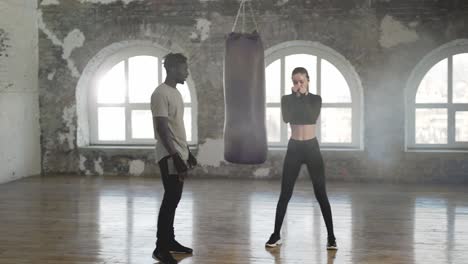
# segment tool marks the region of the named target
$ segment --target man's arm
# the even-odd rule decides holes
[[[191,168],[195,167],[197,164],[198,163],[195,157],[191,152],[189,146],[187,146],[188,152],[189,154],[188,159],[188,163]]]
[[[166,117],[156,116],[158,117],[153,117],[153,122],[155,125],[154,129],[156,134],[157,132],[161,141],[163,145],[169,153],[172,158],[174,165],[176,169],[179,174],[179,181],[183,181],[184,177],[184,173],[186,173],[188,169],[187,166],[175,148],[173,142],[170,137],[170,131],[168,125],[168,118]]]
[[[166,117],[156,116],[158,117],[153,117],[153,123],[155,124],[154,129],[154,134],[158,133],[160,139],[163,145],[169,153],[171,155],[173,155],[177,153],[177,152],[174,146],[173,142],[170,137],[170,133],[168,123],[168,118]]]

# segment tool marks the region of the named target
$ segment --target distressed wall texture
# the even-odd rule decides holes
[[[224,111],[222,79],[222,70],[225,34],[230,32],[240,2],[232,0],[163,0],[153,1],[81,0],[77,1],[45,0],[39,4],[39,57],[41,62],[39,72],[40,118],[42,137],[43,173],[64,173],[136,175],[159,175],[152,149],[96,148],[77,148],[77,126],[76,87],[86,65],[102,49],[114,43],[125,41],[150,41],[168,49],[176,47],[189,55],[191,76],[195,84],[198,101],[198,145],[195,151],[202,166],[194,172],[196,176],[270,178],[279,178],[285,150],[270,150],[267,162],[261,165],[251,166],[228,164],[222,160]],[[381,0],[326,1],[310,0],[260,0],[252,2],[265,49],[287,41],[302,40],[318,42],[335,50],[350,62],[359,76],[363,87],[364,103],[364,151],[323,151],[328,178],[333,180],[354,181],[421,182],[468,182],[468,159],[466,153],[452,153],[404,152],[404,87],[411,71],[422,58],[435,48],[454,40],[468,38],[468,5],[462,1]]]
[[[38,69],[38,51],[37,46],[38,38],[36,18],[36,12],[37,2],[26,0],[1,0],[0,5],[0,183],[17,179],[22,177],[40,174],[40,151],[38,89],[37,73]]]

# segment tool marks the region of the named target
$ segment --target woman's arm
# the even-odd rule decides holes
[[[312,103],[312,109],[316,119],[319,117],[321,111],[322,103],[322,99],[320,95],[315,95],[314,101]]]
[[[291,120],[291,113],[290,104],[287,96],[282,96],[281,101],[281,111],[283,119],[283,120],[285,123],[289,123]]]

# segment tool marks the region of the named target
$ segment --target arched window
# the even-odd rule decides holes
[[[296,67],[305,67],[308,71],[310,78],[309,89],[311,93],[320,95],[322,99],[322,105],[321,114],[317,123],[317,136],[323,146],[333,148],[341,148],[362,149],[362,90],[359,78],[348,61],[333,50],[318,43],[303,41],[293,41],[274,46],[266,51],[266,107],[268,141],[270,146],[286,146],[290,135],[290,128],[282,121],[280,105],[281,96],[291,93],[292,82],[291,77],[292,70]]]
[[[406,101],[406,145],[408,150],[415,149],[468,149],[468,40],[458,40],[445,45],[431,52],[414,69],[407,84]]]
[[[87,119],[89,123],[89,145],[151,145],[155,143],[150,102],[151,95],[156,87],[164,81],[166,73],[163,64],[163,57],[169,52],[157,46],[139,45],[129,45],[123,48],[109,47],[114,52],[102,59],[102,53],[98,58],[101,62],[92,62],[96,67],[88,87],[87,99]],[[194,145],[196,138],[196,105],[190,89],[193,85],[190,77],[184,85],[178,85],[178,89],[182,96],[185,105],[184,114],[184,119],[188,143]],[[78,131],[83,133],[83,128]]]

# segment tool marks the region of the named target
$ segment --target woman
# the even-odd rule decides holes
[[[289,141],[283,166],[283,170],[281,192],[276,210],[275,225],[274,231],[270,238],[266,243],[266,247],[275,247],[281,243],[280,231],[286,211],[288,203],[292,195],[295,182],[298,176],[302,164],[306,164],[311,179],[313,183],[315,196],[319,203],[326,226],[328,235],[327,249],[332,250],[337,249],[333,228],[332,215],[330,206],[326,191],[324,168],[323,160],[321,155],[319,145],[315,133],[316,129],[315,125],[320,112],[322,101],[320,95],[314,95],[308,92],[309,80],[308,72],[305,68],[300,67],[293,69],[292,76],[293,85],[292,90],[292,94],[283,96],[281,100],[281,108],[283,119],[285,123],[290,123],[292,135]]]

